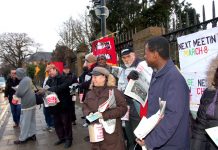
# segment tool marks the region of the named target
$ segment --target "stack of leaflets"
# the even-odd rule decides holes
[[[139,139],[141,140],[147,136],[155,127],[161,120],[164,116],[165,109],[166,105],[166,101],[164,101],[159,98],[159,102],[160,108],[156,113],[149,118],[143,117],[140,122],[136,129],[134,131],[135,136]],[[142,149],[145,150],[147,149],[143,146]]]

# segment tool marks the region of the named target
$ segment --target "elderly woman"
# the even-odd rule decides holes
[[[208,69],[207,76],[207,84],[208,88],[206,89],[205,90],[201,98],[200,103],[199,109],[198,109],[196,121],[193,126],[192,141],[192,145],[191,150],[217,150],[217,148],[215,144],[206,133],[205,129],[213,127],[218,126],[218,54],[211,62]]]
[[[111,92],[112,91],[115,101],[115,107],[110,107],[101,113],[101,118],[105,121],[113,119],[116,120],[115,126],[115,130],[111,133],[107,133],[105,129],[103,127],[103,136],[104,140],[99,142],[91,142],[91,149],[94,150],[125,150],[125,145],[120,118],[125,115],[125,114],[127,110],[127,106],[124,97],[122,93],[116,89],[115,84],[115,79],[109,72],[106,68],[100,67],[95,67],[91,73],[92,73],[92,83],[93,89],[87,93],[87,95],[85,99],[83,107],[83,111],[86,116],[90,114],[91,113],[95,113],[99,111],[99,106],[105,103],[109,98],[109,96]],[[93,122],[88,126],[95,124],[100,124],[98,120]]]

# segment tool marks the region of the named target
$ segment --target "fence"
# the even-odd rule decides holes
[[[196,24],[189,26],[189,21],[190,20],[186,19],[186,23],[184,23],[188,26],[184,28],[181,27],[181,23],[180,25],[175,24],[175,21],[173,21],[173,30],[171,31],[170,32],[167,28],[165,31],[166,33],[162,35],[168,39],[170,43],[170,53],[171,57],[178,66],[179,66],[178,52],[177,37],[178,37],[192,33],[197,32],[201,30],[205,30],[209,27],[217,27],[218,17],[216,17],[215,12],[215,3],[213,0],[212,5],[212,14],[213,18],[209,20],[206,21],[205,18],[205,12],[204,5],[202,8],[203,16],[203,22],[197,24],[197,17],[193,17],[195,18],[194,23]],[[129,45],[133,45],[133,34],[137,33],[136,29],[121,34],[119,34],[115,36],[115,40],[116,50],[118,54],[119,57],[120,55],[120,53],[121,49],[122,49]],[[176,28],[174,28],[178,26],[180,29]],[[182,20],[178,21],[181,22],[181,21]]]

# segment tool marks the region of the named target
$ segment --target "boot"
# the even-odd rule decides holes
[[[72,141],[70,140],[66,140],[65,143],[64,147],[65,149],[71,147],[72,143]]]
[[[59,145],[65,142],[65,140],[61,139],[63,140],[60,140],[54,143],[54,145]]]

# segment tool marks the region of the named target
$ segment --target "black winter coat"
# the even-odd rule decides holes
[[[61,75],[58,74],[58,75],[52,78],[49,78],[46,83],[50,88],[49,87],[48,91],[55,92],[57,95],[60,101],[56,106],[49,107],[52,113],[61,113],[61,112],[70,110],[72,105],[72,101],[70,93],[70,89],[69,86],[71,85],[71,81],[65,76]]]
[[[205,130],[205,129],[213,127],[218,126],[218,96],[215,103],[215,111],[214,116],[208,116],[206,113],[208,107],[213,101],[216,91],[217,90],[214,90],[206,89],[203,94],[200,101],[200,105],[197,113],[197,117],[195,122],[194,123],[192,133],[192,146],[191,150],[217,150],[217,148],[210,138],[207,134]]]
[[[12,101],[13,95],[15,94],[15,90],[11,87],[15,87],[19,84],[20,80],[19,81],[16,77],[14,81],[12,78],[8,78],[6,82],[6,86],[4,94],[5,94],[5,97],[8,97],[9,103],[13,102]]]

